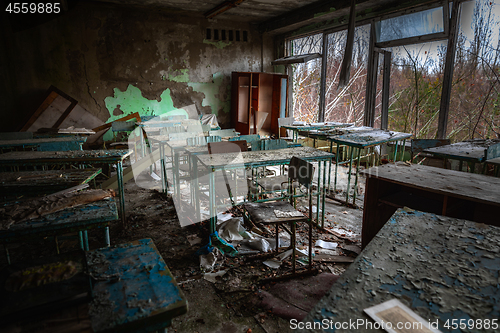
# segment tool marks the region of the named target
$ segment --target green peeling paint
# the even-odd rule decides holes
[[[215,42],[205,39],[204,38],[203,43],[213,45],[217,48],[219,49],[223,49],[223,48],[232,44],[231,42],[226,42],[228,43],[221,41]]]
[[[150,100],[142,96],[140,89],[129,84],[126,90],[122,92],[119,88],[114,88],[114,96],[109,96],[105,98],[105,105],[109,112],[110,116],[107,122],[109,123],[133,113],[139,112],[140,116],[158,116],[166,114],[171,115],[183,115],[187,116],[188,114],[185,110],[175,108],[170,94],[170,89],[166,89],[160,96],[160,101],[154,100]],[[108,131],[103,137],[104,141],[112,139],[112,132]],[[124,114],[117,115],[113,115],[115,109],[119,108]]]
[[[169,76],[169,80],[172,81],[178,82],[182,82],[186,83],[189,82],[189,76],[188,69],[181,69],[180,71],[182,74],[176,76],[170,75]]]
[[[212,82],[204,83],[188,83],[188,86],[192,87],[194,91],[204,93],[205,97],[202,102],[202,106],[210,106],[212,111],[211,113],[217,115],[220,108],[224,113],[228,113],[230,109],[230,102],[228,101],[223,102],[215,96],[219,94],[221,84],[222,86],[223,77],[222,73],[218,72],[218,73],[213,74],[213,78]],[[230,85],[226,88],[230,91]]]

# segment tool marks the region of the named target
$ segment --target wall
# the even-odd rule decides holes
[[[11,90],[2,105],[4,116],[1,130],[5,131],[21,125],[25,116],[39,106],[49,85],[54,85],[79,101],[80,105],[103,121],[110,121],[138,111],[142,115],[159,115],[194,104],[198,113],[211,113],[216,114],[222,127],[230,126],[230,76],[232,71],[272,71],[272,38],[264,38],[247,23],[204,19],[200,14],[143,8],[117,7],[106,4],[81,1],[67,12],[45,23],[18,31],[13,31],[12,26],[4,22],[6,53],[0,60],[8,59],[9,64],[0,68],[8,67]],[[212,28],[248,31],[248,42],[217,42],[206,39],[206,28]]]

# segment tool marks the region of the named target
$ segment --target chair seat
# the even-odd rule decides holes
[[[266,177],[260,178],[257,180],[257,184],[262,187],[264,191],[269,192],[284,190],[288,189],[288,175],[280,175],[278,176]],[[297,188],[299,187],[299,183],[295,180],[292,184],[292,188]]]
[[[298,211],[287,201],[273,201],[275,202],[253,203],[247,203],[243,205],[245,209],[249,214],[255,223],[270,224],[281,223],[296,222],[307,221],[308,217],[302,214],[302,217],[292,217],[280,218],[276,217],[275,210],[293,213]]]

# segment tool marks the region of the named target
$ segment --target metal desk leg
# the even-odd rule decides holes
[[[176,152],[172,152],[173,156],[173,172],[175,181],[174,182],[176,190],[175,190],[177,198],[179,198],[178,199],[180,203],[181,198],[180,187],[180,183],[179,164],[179,155],[177,151]]]
[[[350,147],[349,167],[348,176],[348,180],[346,192],[346,204],[348,204],[349,200],[350,185],[351,177],[352,165],[353,159],[354,147]]]
[[[328,192],[330,192],[331,178],[331,167],[332,161],[330,158],[329,162],[328,175]],[[333,143],[334,142],[330,141],[330,153],[333,153]]]
[[[83,233],[84,245],[84,249],[85,251],[89,251],[89,249],[88,234],[87,230],[85,230],[81,233]]]
[[[324,228],[325,214],[325,200],[326,192],[324,186],[325,188],[326,181],[325,172],[323,175],[323,186],[321,190],[322,200],[322,219],[321,224],[322,228]],[[325,162],[324,160],[323,165],[326,171],[326,160]],[[330,166],[331,168],[331,158],[329,161]],[[330,177],[330,172],[329,174],[329,179]],[[319,208],[319,205],[318,206]]]
[[[120,197],[120,214],[123,226],[125,226],[125,220],[126,222],[125,213],[125,199],[124,190],[123,169],[123,165],[122,161],[118,161],[116,164],[117,168],[117,176],[118,190]]]
[[[7,244],[4,244],[4,248],[5,252],[8,265],[12,264],[11,263],[10,254],[8,249]]]
[[[353,199],[353,205],[355,205],[356,196],[357,192],[358,179],[358,175],[359,171],[360,163],[361,149],[358,149],[357,161],[356,170],[355,181]]]
[[[80,247],[83,251],[84,250],[84,246],[83,233],[82,231],[79,231],[79,237]]]
[[[475,173],[475,167],[476,163],[472,162],[468,162],[470,173]]]
[[[334,182],[334,197],[336,194],[337,176],[338,172],[339,156],[339,145],[338,142],[336,146],[337,148],[335,157],[336,159],[335,171]]]
[[[104,234],[106,247],[109,247],[110,245],[110,238],[109,227],[105,227],[104,230]]]
[[[401,148],[402,152],[401,155],[402,155],[400,160],[403,161],[404,161],[404,157],[406,149],[406,140],[407,139],[403,140],[402,149]]]
[[[398,142],[399,141],[395,141],[395,146],[394,155],[393,159],[395,163],[397,160],[398,143]]]
[[[209,182],[209,204],[210,224],[210,228],[209,230],[210,234],[211,234],[216,231],[217,217],[216,201],[215,196],[216,196],[215,185],[215,172],[212,168],[212,172],[210,173]]]
[[[167,185],[167,176],[166,167],[165,162],[166,164],[164,152],[164,147],[162,143],[159,144],[160,154],[160,171],[161,175],[160,176],[162,189],[161,187],[162,192],[167,193],[168,190]]]
[[[209,183],[209,199],[210,203],[209,207],[210,215],[210,233],[209,246],[211,245],[216,247],[220,249],[222,253],[225,253],[231,256],[235,255],[239,252],[231,245],[226,242],[220,237],[216,231],[217,217],[216,199],[215,198],[216,194],[215,187],[215,170],[212,169],[210,176]]]
[[[318,185],[316,198],[317,206],[316,219],[316,223],[318,226],[320,221],[319,219],[320,201],[320,195],[321,177],[321,161],[319,161],[318,164],[318,178],[317,185]]]

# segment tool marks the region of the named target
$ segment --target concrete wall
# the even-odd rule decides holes
[[[159,115],[194,104],[198,112],[217,114],[221,126],[230,126],[230,76],[232,71],[272,71],[272,39],[262,36],[247,23],[204,19],[200,14],[153,9],[125,7],[116,7],[112,5],[80,1],[77,5],[58,17],[34,27],[16,31],[5,20],[2,24],[6,34],[1,41],[6,51],[0,58],[2,62],[8,61],[8,65],[2,64],[0,69],[5,75],[10,89],[1,104],[3,119],[1,130],[5,131],[21,125],[26,116],[40,105],[49,86],[53,85],[78,100],[80,105],[103,121],[111,121],[133,112],[139,112],[143,115]],[[248,31],[248,41],[216,41],[206,39],[206,28]]]

